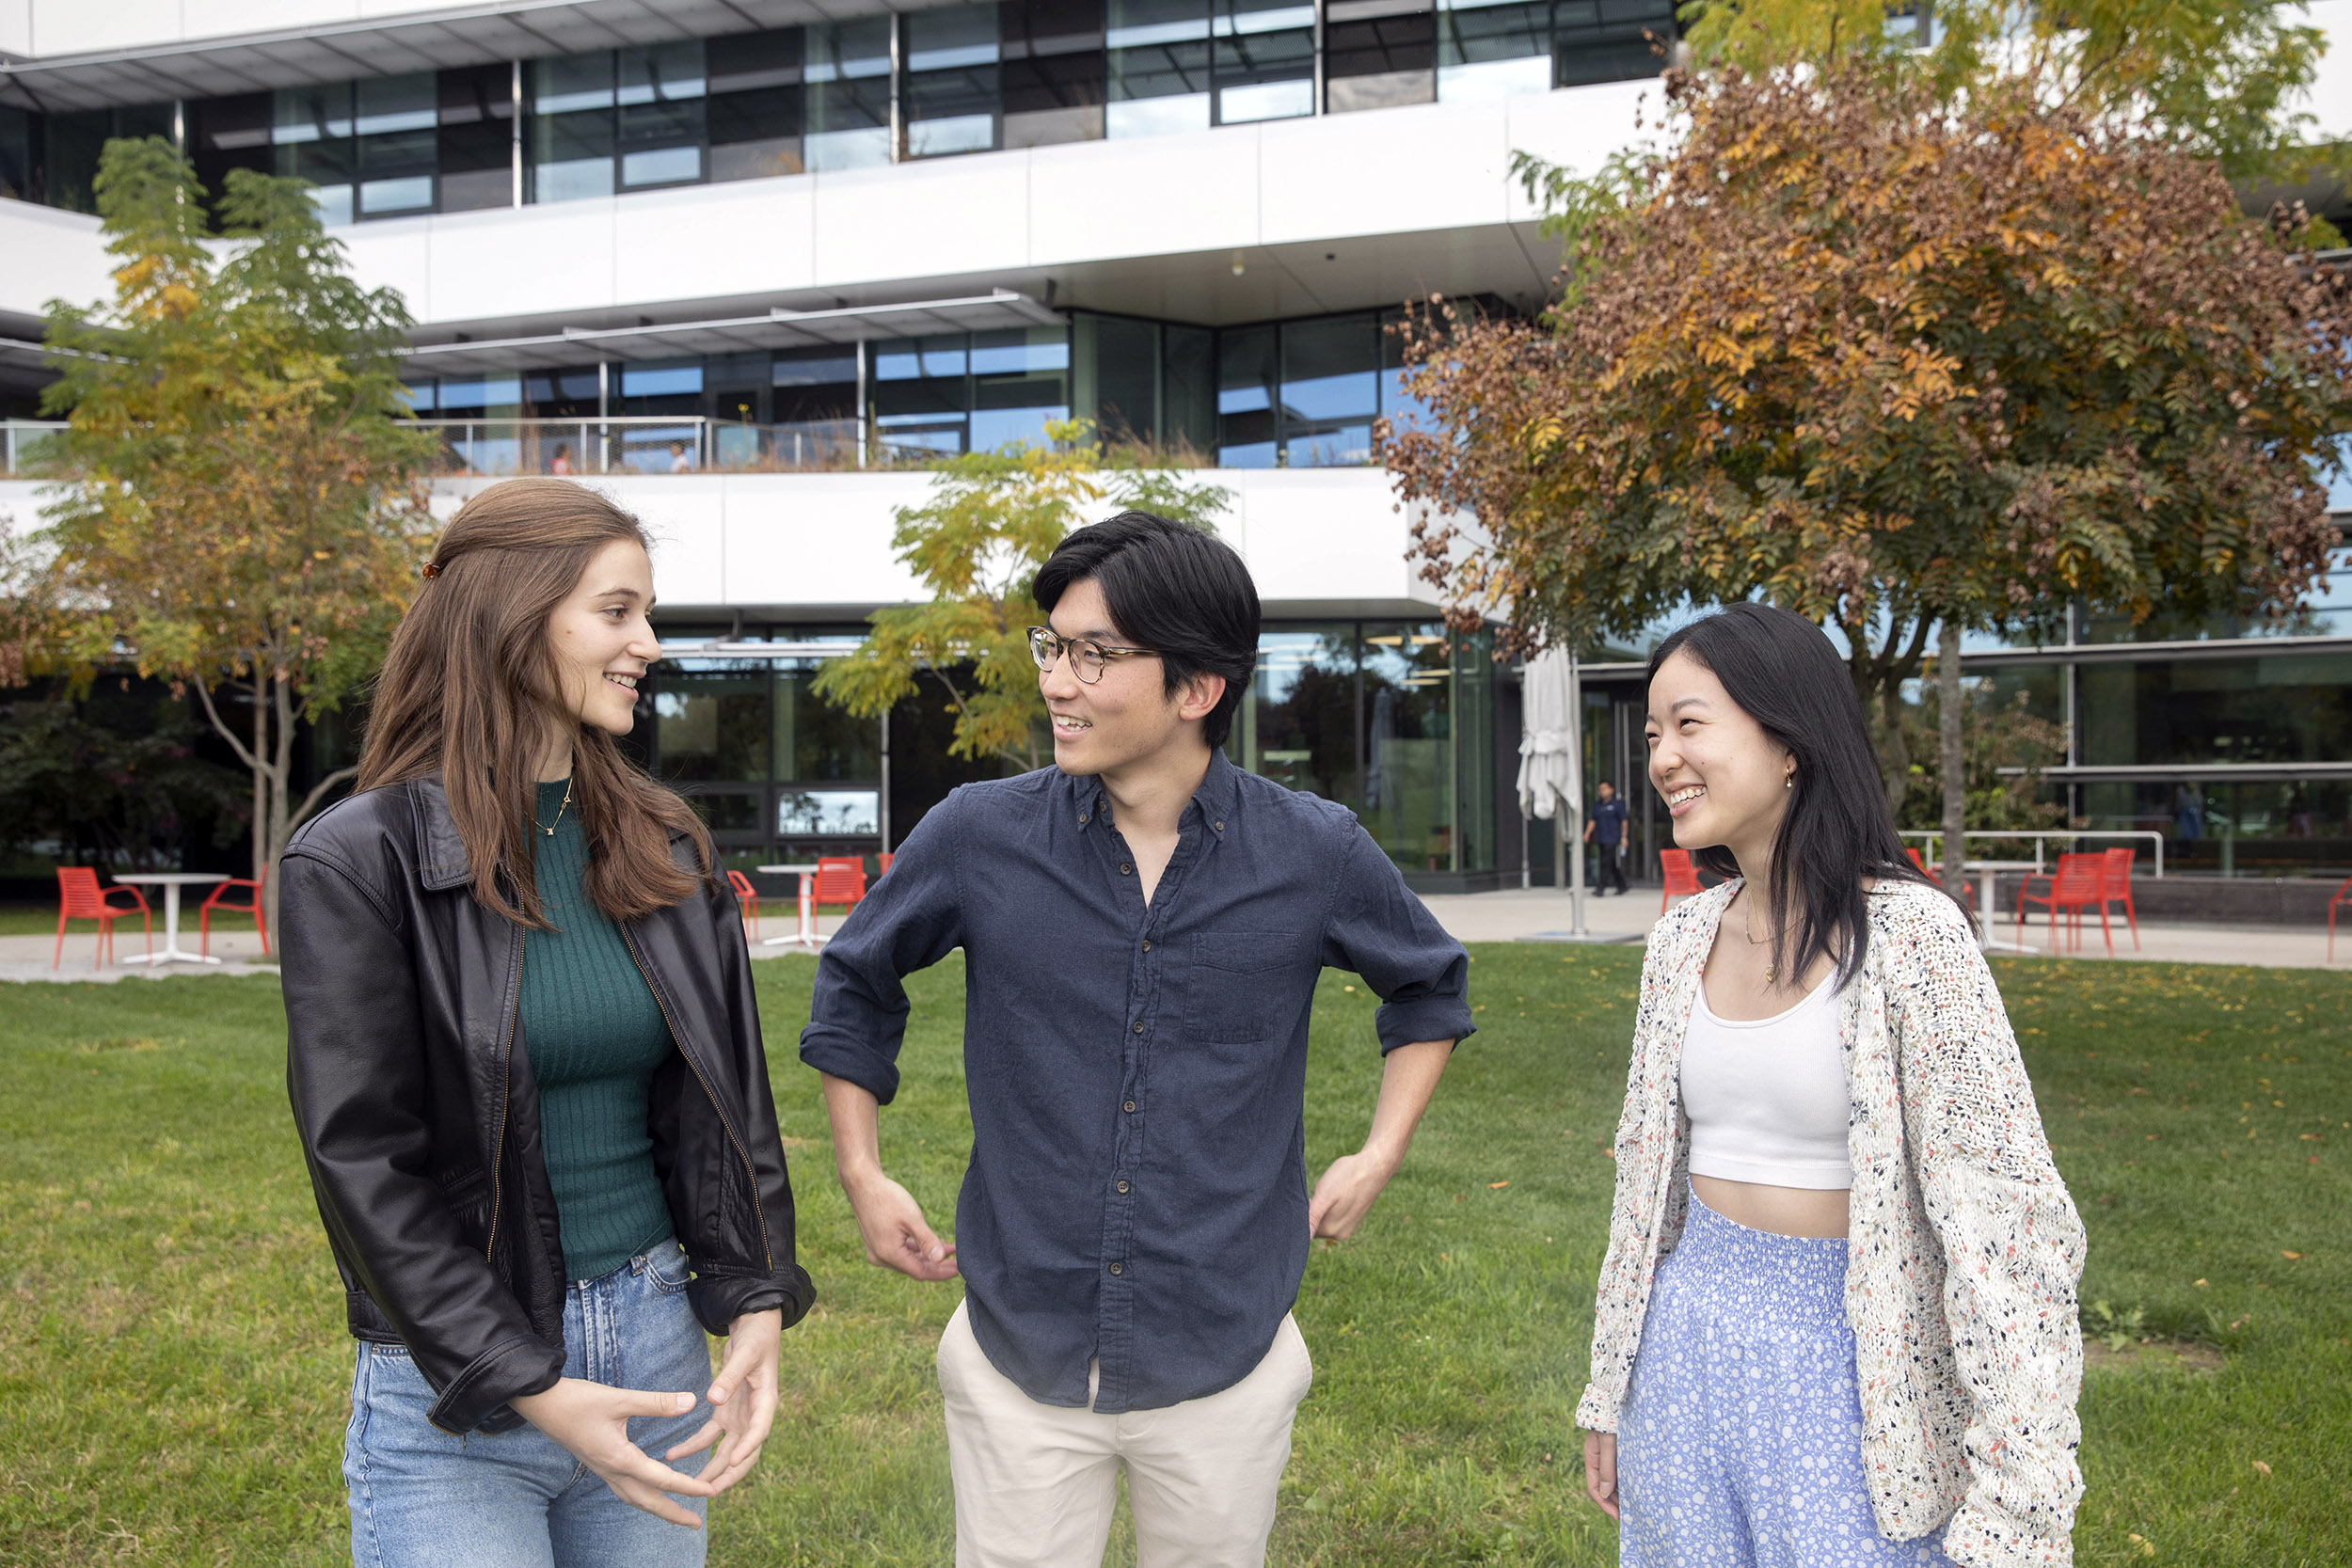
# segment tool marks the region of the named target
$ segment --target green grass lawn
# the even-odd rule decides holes
[[[56,936],[58,922],[56,902],[42,904],[0,904],[0,936]],[[209,888],[183,889],[182,927],[185,945],[192,946],[197,929],[199,909]],[[137,951],[140,928],[138,911],[133,908],[114,925],[119,951]],[[225,910],[215,911],[212,924],[215,930],[251,932],[255,927],[251,915]],[[86,960],[89,953],[88,942],[98,928],[95,920],[74,920],[68,925],[68,950],[72,952],[77,940]],[[144,890],[151,909],[154,932],[159,942],[163,935],[164,905],[160,888]],[[126,939],[133,946],[125,950],[121,945]]]
[[[352,1350],[282,1093],[282,1013],[271,977],[14,989],[0,1073],[0,1562],[325,1563],[346,1559],[339,1461]],[[2086,1297],[2124,1342],[2157,1338],[2088,1374],[2080,1560],[2285,1567],[2343,1561],[2352,1506],[2352,1196],[2345,1157],[2352,1152],[2352,982],[2321,973],[2014,959],[1999,966],[2060,1162],[2090,1228]],[[1639,953],[1481,946],[1472,976],[1483,1032],[1459,1053],[1406,1167],[1357,1242],[1316,1250],[1296,1310],[1317,1366],[1285,1483],[1273,1559],[1280,1564],[1613,1563],[1614,1528],[1582,1500],[1571,1405],[1581,1384]],[[790,1054],[814,965],[789,957],[756,969],[803,1211],[801,1247],[822,1301],[787,1340],[786,1409],[759,1472],[713,1511],[714,1564],[945,1564],[953,1526],[931,1354],[955,1295],[867,1268],[834,1182],[814,1078]],[[944,1224],[969,1144],[960,1080],[960,959],[918,978],[904,1093],[884,1117],[885,1161]],[[1327,975],[1315,1022],[1308,1146],[1315,1167],[1360,1140],[1377,1080],[1372,999],[1346,975]]]

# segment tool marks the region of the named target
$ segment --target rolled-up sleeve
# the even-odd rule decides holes
[[[1401,872],[1359,824],[1353,824],[1324,937],[1323,963],[1357,973],[1384,1004],[1377,1011],[1376,1027],[1384,1053],[1404,1045],[1431,1039],[1461,1040],[1475,1031],[1467,996],[1468,955],[1405,883]]]
[[[963,942],[956,836],[961,790],[926,815],[896,852],[892,864],[828,942],[820,957],[809,1022],[801,1036],[800,1059],[821,1072],[857,1084],[888,1105],[899,1082],[896,1065],[910,1010],[902,977],[937,962]]]

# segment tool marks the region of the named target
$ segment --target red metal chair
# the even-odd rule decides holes
[[[2136,848],[2119,847],[2105,851],[2105,883],[2102,901],[2103,907],[2121,900],[2137,952],[2139,948],[2132,890],[2132,879],[2137,854]]]
[[[1662,917],[1676,897],[1694,895],[1702,891],[1691,855],[1688,851],[1673,848],[1660,850],[1660,855],[1664,884],[1661,911]]]
[[[95,869],[87,867],[57,867],[60,903],[56,947],[52,969],[60,968],[63,940],[68,920],[93,919],[99,924],[93,968],[102,968],[112,955],[112,926],[115,919],[131,912],[134,906],[140,914],[149,955],[152,955],[151,912],[141,892],[136,888],[119,885],[101,889]],[[117,895],[127,895],[135,901],[133,906],[114,906],[108,901]]]
[[[739,870],[729,869],[726,873],[727,880],[737,898],[745,927],[747,941],[755,942],[758,940],[759,899],[756,890],[746,875]]]
[[[2059,914],[2068,913],[2072,948],[2079,951],[2083,911],[2097,909],[2110,957],[2114,951],[2106,907],[2106,857],[2103,852],[2062,853],[2057,872],[2027,877],[2020,891],[2017,913],[2019,939],[2022,943],[2027,904],[2042,904],[2050,913],[2053,953],[2058,950]],[[2049,884],[2047,893],[2036,895],[2032,890],[2036,880]]]
[[[1940,863],[1932,864],[1925,862],[1921,850],[1913,847],[1906,847],[1905,851],[1912,863],[1931,880],[1942,886]],[[1960,895],[1963,903],[1972,901],[1974,895],[1973,884],[1963,879]]]
[[[2332,963],[2337,915],[2340,908],[2352,908],[2352,879],[2347,879],[2332,896],[2328,906],[2328,962]]]
[[[209,958],[209,917],[215,911],[248,913],[254,920],[264,958],[270,954],[269,937],[262,907],[262,881],[258,879],[230,879],[218,884],[199,908],[200,951]],[[228,895],[242,890],[250,895],[246,902],[229,901]]]
[[[865,896],[866,887],[863,857],[818,857],[812,901],[817,906],[837,905],[852,908]]]
[[[878,857],[879,864],[877,879],[890,870],[894,857],[893,853],[885,851],[880,853]]]

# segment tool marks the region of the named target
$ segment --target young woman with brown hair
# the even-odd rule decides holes
[[[630,765],[613,743],[633,727],[637,684],[658,657],[647,540],[636,520],[590,490],[558,479],[518,479],[485,489],[461,509],[441,539],[376,685],[357,793],[303,827],[281,869],[290,1095],[358,1346],[344,1462],[358,1564],[699,1564],[707,1500],[743,1477],[757,1459],[776,1410],[780,1332],[807,1312],[814,1291],[794,1259],[794,1212],[739,917],[691,810]],[[714,1381],[705,1330],[729,1341]]]

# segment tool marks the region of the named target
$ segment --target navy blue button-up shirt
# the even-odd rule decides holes
[[[823,952],[801,1053],[804,1063],[892,1100],[909,1004],[900,980],[961,946],[968,956],[964,1053],[975,1147],[958,1205],[956,1240],[973,1331],[993,1366],[1041,1403],[1086,1407],[1089,1359],[1099,1359],[1098,1412],[1160,1408],[1231,1387],[1260,1363],[1296,1295],[1310,1246],[1302,1109],[1312,993],[1325,965],[1354,971],[1384,1002],[1376,1020],[1382,1048],[1470,1035],[1465,951],[1443,931],[1349,811],[1235,768],[1220,752],[1180,820],[1179,843],[1148,905],[1099,782],[1052,769],[961,787],[923,820]]]

